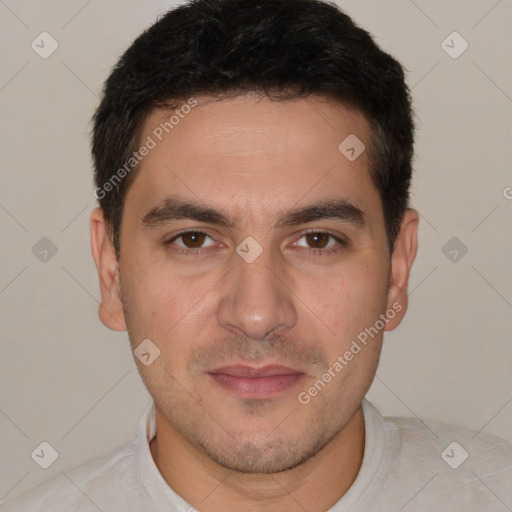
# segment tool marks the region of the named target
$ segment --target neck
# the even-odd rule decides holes
[[[342,431],[313,457],[293,469],[273,474],[252,474],[235,472],[218,465],[197,449],[167,424],[164,418],[156,410],[157,435],[150,443],[152,456],[162,476],[176,493],[197,509],[206,512],[218,512],[226,510],[226,503],[230,503],[230,508],[242,512],[282,512],[302,512],[306,510],[313,512],[323,512],[333,506],[347,491],[354,481],[360,469],[364,453],[365,435],[364,419],[362,409],[358,408]]]

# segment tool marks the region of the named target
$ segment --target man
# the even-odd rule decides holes
[[[315,0],[196,0],[167,14],[137,39],[120,60],[105,85],[104,96],[94,118],[93,149],[98,207],[91,217],[92,247],[101,287],[100,319],[109,329],[128,332],[137,367],[154,403],[141,420],[137,441],[50,482],[5,506],[2,510],[59,511],[327,511],[503,511],[512,509],[512,449],[505,441],[459,428],[411,419],[383,418],[365,398],[377,368],[384,333],[398,326],[406,311],[408,276],[416,253],[418,214],[408,206],[414,127],[402,67],[335,6]]]

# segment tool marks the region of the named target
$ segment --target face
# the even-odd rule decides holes
[[[140,374],[170,432],[184,439],[223,467],[246,472],[275,472],[296,466],[322,449],[343,430],[360,406],[377,366],[384,331],[396,327],[405,311],[405,288],[415,249],[414,228],[404,228],[395,253],[389,254],[380,197],[370,177],[368,149],[350,160],[337,146],[352,134],[369,147],[369,125],[359,112],[317,97],[274,103],[248,95],[219,102],[197,97],[198,104],[158,141],[154,131],[173,114],[156,109],[145,121],[140,141],[154,139],[157,143],[142,160],[125,199],[120,239],[121,255],[117,274],[113,250],[103,231],[105,227],[100,211],[93,213],[93,250],[100,275],[103,302],[100,314],[105,324],[116,330],[127,328],[133,351],[145,340],[158,356],[147,366],[136,359]]]

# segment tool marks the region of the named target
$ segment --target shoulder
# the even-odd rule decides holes
[[[120,493],[119,490],[133,489],[137,487],[137,477],[133,464],[134,440],[113,451],[72,470],[63,471],[60,475],[9,501],[0,505],[0,511],[5,512],[59,512],[70,511],[85,512],[103,510],[129,510],[122,507],[123,497],[130,493]],[[111,505],[116,502],[115,508]]]
[[[472,507],[482,506],[487,510],[497,510],[504,505],[512,507],[512,445],[503,439],[464,428],[459,426],[430,422],[415,418],[384,418],[384,425],[387,430],[396,432],[398,441],[396,472],[400,479],[415,480],[419,490],[423,484],[426,490],[423,494],[423,501],[429,502],[429,495],[445,496],[448,501]]]
[[[455,425],[425,421],[417,418],[385,417],[384,422],[387,428],[392,428],[398,431],[401,441],[401,450],[408,454],[437,454],[439,459],[452,469],[464,466],[475,469],[496,471],[497,467],[512,469],[512,445],[507,441],[501,438],[468,429]]]

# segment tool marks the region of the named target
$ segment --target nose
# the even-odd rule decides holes
[[[278,257],[273,257],[270,251],[264,251],[253,263],[248,263],[236,254],[233,255],[234,261],[234,268],[226,277],[217,313],[218,321],[223,327],[238,335],[242,335],[255,340],[262,340],[269,335],[292,328],[297,323],[297,311],[295,306],[293,293],[287,285],[283,269],[280,265]]]

